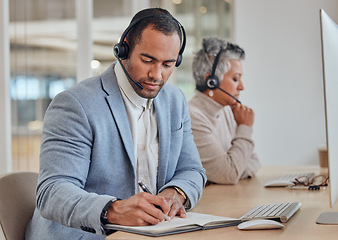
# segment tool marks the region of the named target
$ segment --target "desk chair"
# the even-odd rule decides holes
[[[0,232],[2,229],[5,240],[24,240],[25,233],[26,227],[28,223],[32,217],[34,211],[35,205],[35,191],[38,177],[38,173],[30,172],[15,172],[17,173],[12,173],[0,175]],[[1,232],[0,237],[1,239]]]

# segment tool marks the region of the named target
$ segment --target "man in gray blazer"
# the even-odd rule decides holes
[[[26,239],[105,239],[105,235],[111,233],[103,226],[107,223],[138,226],[153,224],[175,216],[185,217],[185,210],[193,208],[201,197],[206,178],[191,132],[190,119],[185,98],[180,90],[166,82],[176,66],[180,64],[185,44],[185,35],[183,27],[166,10],[155,8],[141,11],[135,15],[130,24],[115,47],[115,53],[119,61],[114,63],[100,76],[88,79],[61,93],[54,98],[45,115],[40,158],[40,171],[37,192],[37,205],[32,219],[27,228]],[[143,192],[138,185],[138,180],[146,183],[153,194]]]

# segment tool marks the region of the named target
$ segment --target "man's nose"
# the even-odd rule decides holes
[[[149,72],[149,77],[153,79],[161,79],[162,73],[161,67],[157,64],[154,64],[151,68]]]

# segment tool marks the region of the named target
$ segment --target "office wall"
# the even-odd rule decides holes
[[[322,72],[319,9],[323,8],[334,21],[338,22],[338,0],[285,0],[281,1],[273,0],[234,0],[235,41],[246,50],[247,57],[243,64],[245,89],[241,97],[243,102],[255,110],[254,138],[256,142],[256,150],[263,164],[284,165],[318,164],[318,155],[317,150],[318,146],[326,143]]]

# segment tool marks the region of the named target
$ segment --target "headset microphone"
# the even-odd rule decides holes
[[[219,87],[219,82],[215,81],[215,79],[210,78],[206,80],[206,84],[208,88],[212,90],[217,89],[221,90],[223,92],[234,99],[235,100],[239,103],[241,104],[241,102],[235,97],[229,93],[227,92],[223,89]]]
[[[114,50],[114,55],[115,55],[123,70],[127,77],[138,87],[142,90],[145,88],[138,82],[133,79],[132,78],[127,71],[122,63],[120,59],[115,53],[115,52]]]
[[[218,89],[225,93],[231,97],[239,103],[241,104],[241,101],[240,101],[235,97],[227,92],[221,88],[219,87]]]
[[[221,53],[223,50],[223,48],[222,47],[216,56],[215,60],[212,67],[212,71],[211,75],[206,78],[206,84],[207,88],[212,90],[217,89],[221,90],[223,92],[231,97],[239,103],[241,104],[241,102],[235,97],[229,93],[227,92],[223,89],[219,87],[219,80],[217,76],[215,74],[216,68],[220,58]]]

